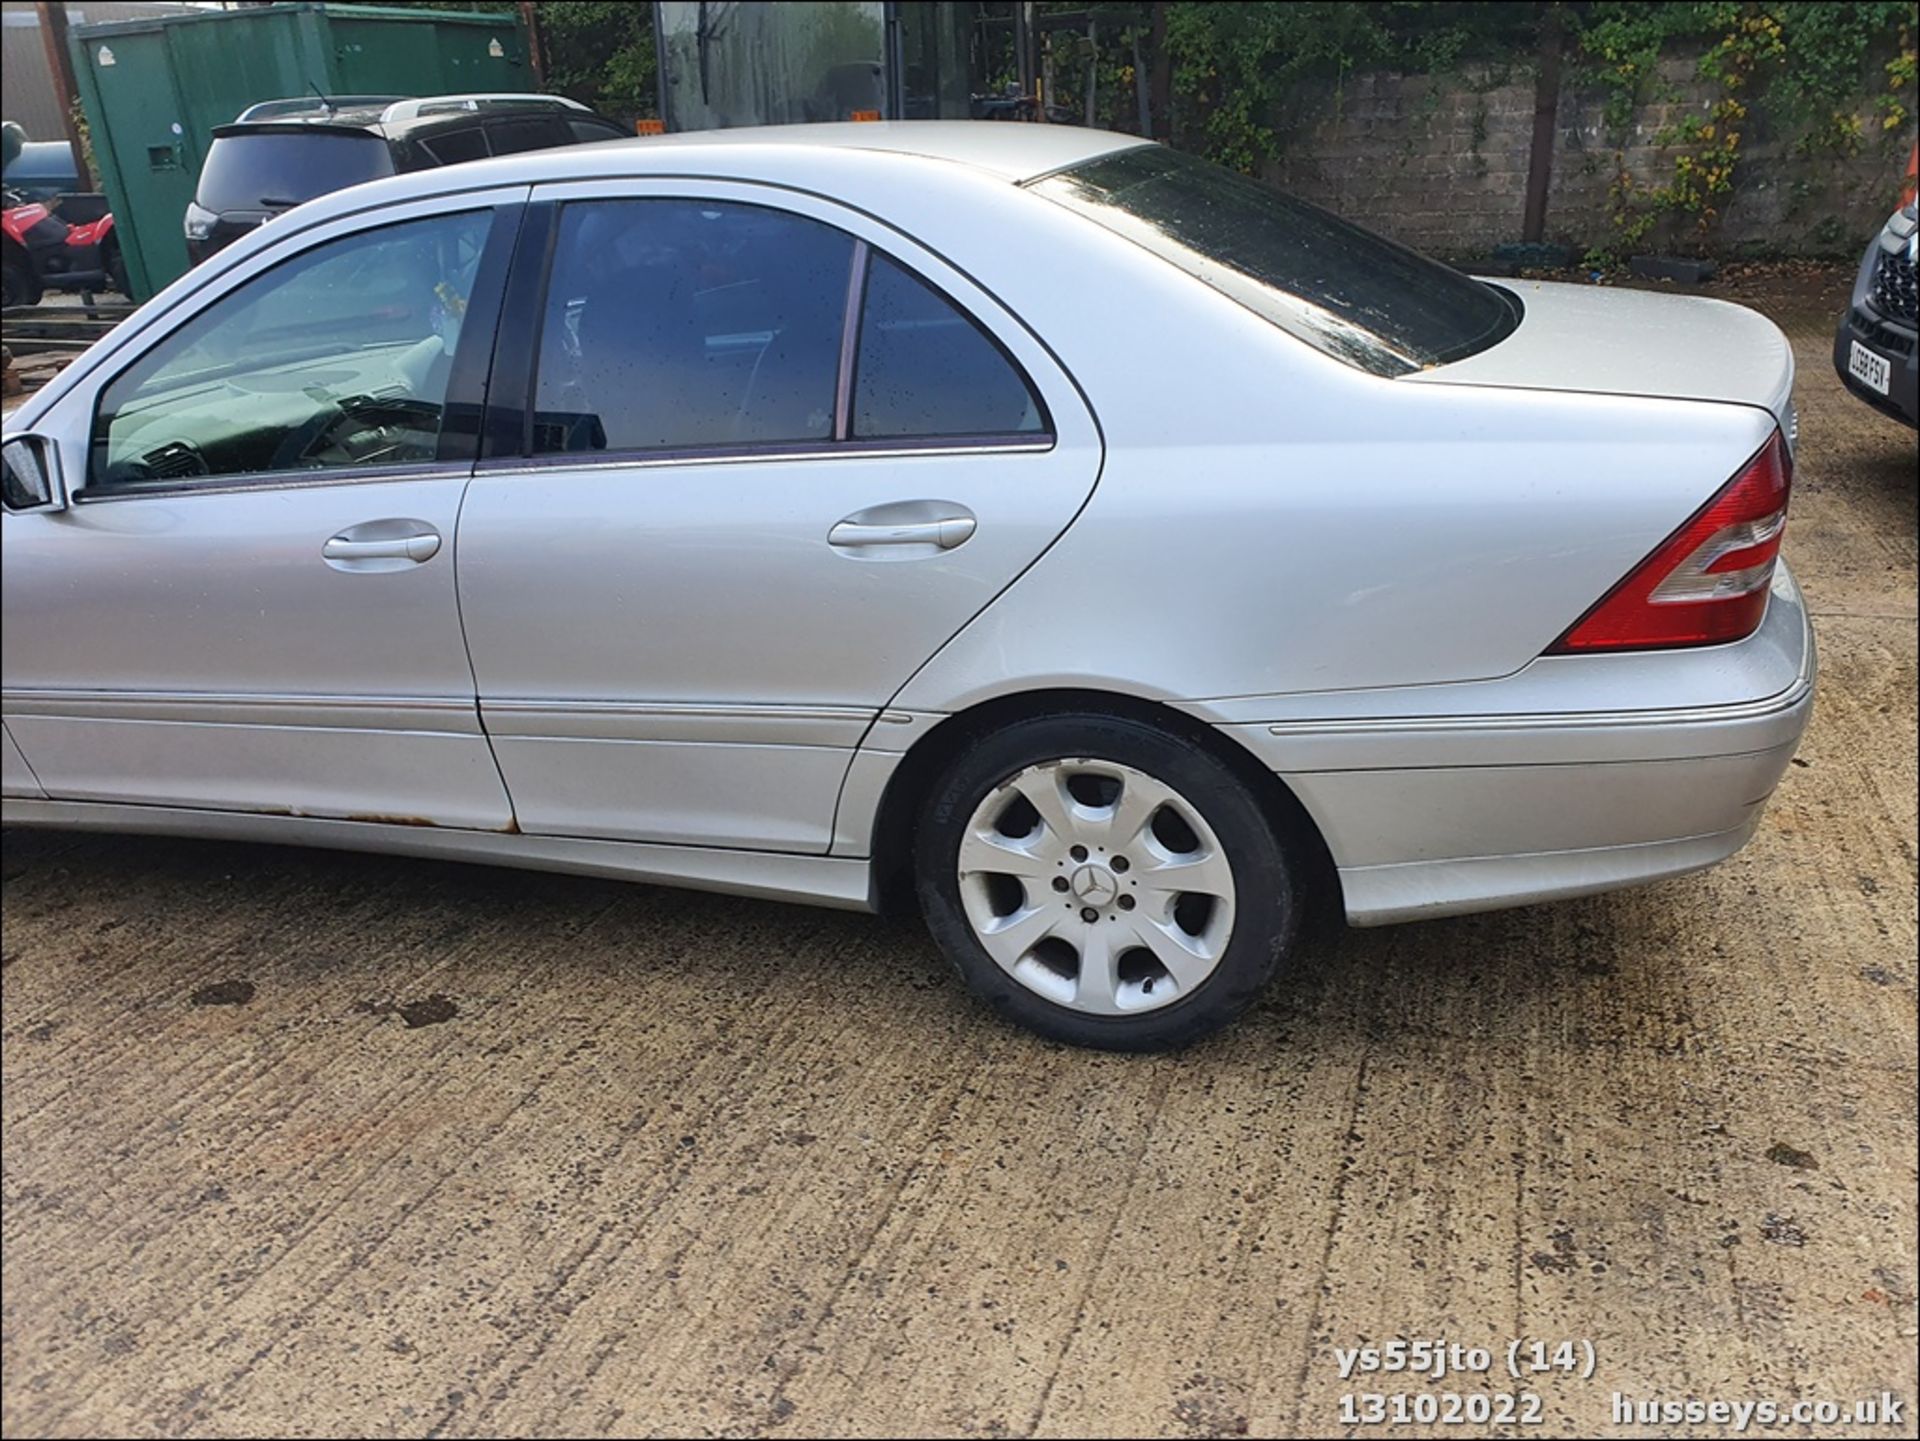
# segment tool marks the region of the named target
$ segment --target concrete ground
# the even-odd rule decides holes
[[[1482,1427],[1354,1427],[1339,1410],[1342,1393],[1519,1390],[1505,1376],[1340,1378],[1334,1351],[1402,1335],[1501,1349],[1514,1337],[1593,1343],[1595,1375],[1532,1377],[1546,1435],[1611,1431],[1611,1400],[1903,1398],[1910,1436],[1916,1398],[1916,536],[1915,437],[1843,394],[1826,357],[1847,277],[1828,272],[1743,294],[1789,327],[1800,357],[1803,444],[1788,551],[1817,613],[1823,663],[1817,719],[1754,844],[1716,872],[1599,899],[1322,939],[1237,1030],[1173,1058],[1071,1052],[1002,1028],[965,997],[921,933],[906,923],[565,877],[237,845],[8,833],[4,853],[4,1429],[7,1435],[540,1434],[1472,1434]]]

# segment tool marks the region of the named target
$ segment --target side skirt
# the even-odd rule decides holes
[[[869,861],[862,859],[476,831],[426,826],[169,807],[8,798],[0,804],[0,823],[10,826],[168,835],[377,852],[582,874],[855,910],[874,910]]]

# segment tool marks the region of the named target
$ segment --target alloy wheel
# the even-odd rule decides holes
[[[1229,860],[1204,817],[1172,787],[1134,767],[1098,759],[1074,757],[1029,765],[993,789],[976,807],[959,846],[958,877],[963,910],[980,944],[1004,972],[1045,999],[1090,1015],[1122,1015],[1160,1008],[1191,995],[1213,972],[1231,939],[1236,888]]]

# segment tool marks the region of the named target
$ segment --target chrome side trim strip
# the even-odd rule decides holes
[[[14,716],[230,725],[419,730],[477,734],[482,711],[498,736],[810,745],[852,749],[875,718],[876,708],[725,702],[673,702],[512,698],[476,700],[463,697],[218,693],[18,688],[0,691],[0,709]]]
[[[631,452],[612,458],[598,451],[480,463],[475,479],[619,470],[777,462],[801,462],[869,458],[876,459],[993,454],[1044,454],[1055,449],[1055,437],[1025,435],[1016,437],[982,437],[914,444],[849,441],[798,447],[729,448],[724,450],[668,452]]]
[[[1770,697],[1719,706],[1601,712],[1417,716],[1326,719],[1269,724],[1265,730],[1276,736],[1302,736],[1343,734],[1397,734],[1434,732],[1606,728],[1720,723],[1765,718],[1791,710],[1803,701],[1812,688],[1811,678],[1804,673],[1792,686]]]
[[[862,754],[878,752],[898,755],[909,750],[934,727],[948,718],[946,714],[890,708],[877,715],[875,725],[861,738],[860,747]]]
[[[473,701],[462,697],[404,696],[378,696],[272,693],[218,693],[117,690],[75,690],[27,687],[9,688],[0,693],[0,699],[10,710],[18,703],[38,711],[44,703],[74,704],[109,703],[149,704],[164,703],[275,707],[407,708],[463,711],[472,709]]]
[[[81,487],[72,494],[76,504],[94,505],[153,498],[177,498],[269,490],[298,490],[347,485],[408,481],[466,480],[472,471],[468,463],[454,467],[434,464],[357,469],[288,471],[201,478],[121,490],[102,490],[96,486]]]
[[[845,750],[855,748],[873,720],[874,708],[713,702],[585,701],[483,698],[479,707],[489,734],[496,740],[593,740],[623,742],[669,742],[702,745],[742,745],[813,746]]]
[[[874,713],[869,709],[846,707],[814,707],[779,704],[588,701],[525,699],[498,699],[486,696],[481,702],[489,714],[544,714],[650,716],[681,718],[762,718],[778,720],[851,722],[866,723]]]
[[[111,691],[17,688],[0,692],[0,706],[9,716],[235,725],[431,731],[478,735],[478,710],[472,698],[439,696],[347,696],[290,694]]]
[[[199,704],[272,708],[317,706],[384,709],[405,708],[460,711],[472,710],[474,700],[462,697],[333,695],[296,693],[219,693],[125,690],[74,690],[54,688],[16,687],[0,692],[6,706],[36,713],[47,704]],[[753,716],[815,720],[870,720],[873,709],[742,702],[661,702],[487,697],[487,708],[516,712],[610,712],[645,715],[738,717]],[[901,713],[892,712],[889,719],[906,719]]]
[[[155,806],[9,799],[0,804],[0,820],[9,825],[154,834],[312,846],[457,860],[648,882],[853,910],[874,910],[868,861],[862,859],[742,851],[719,848],[513,834],[500,832]]]

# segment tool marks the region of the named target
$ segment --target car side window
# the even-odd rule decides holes
[[[628,133],[605,121],[591,118],[573,118],[566,121],[574,143],[590,143],[623,138]]]
[[[92,430],[89,484],[106,493],[248,474],[318,471],[432,461],[435,456],[454,352],[491,222],[491,211],[475,210],[397,224],[326,241],[249,280],[167,335],[102,390]]]
[[[561,211],[542,323],[535,386],[533,453],[684,448],[832,440],[841,332],[853,251],[852,237],[817,221],[760,206],[703,200],[637,199],[569,203]]]
[[[558,119],[548,116],[496,121],[485,126],[492,154],[497,156],[555,147],[568,143],[571,136]]]
[[[1045,412],[1025,376],[994,339],[945,295],[889,258],[875,252],[867,275],[855,371],[851,432],[854,440],[1034,434],[1046,430]]]
[[[487,142],[480,128],[475,126],[434,135],[420,143],[439,165],[449,165],[485,158],[488,154]]]

